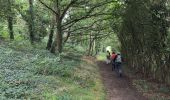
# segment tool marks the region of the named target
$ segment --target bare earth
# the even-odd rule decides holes
[[[106,100],[147,100],[146,98],[142,96],[142,94],[136,91],[130,84],[130,82],[127,77],[123,76],[122,78],[118,77],[119,76],[115,73],[116,72],[111,70],[111,65],[106,65],[105,62],[98,62],[98,66],[100,67],[100,71],[102,78],[106,91],[107,95]]]

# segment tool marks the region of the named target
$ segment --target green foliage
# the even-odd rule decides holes
[[[158,94],[158,96],[156,96],[150,99],[153,100],[168,100],[170,99],[166,99],[162,97],[161,98]]]
[[[1,31],[1,37],[6,38],[6,39],[9,38],[9,33],[6,31]]]
[[[159,92],[167,94],[170,93],[170,88],[164,87],[160,87]]]
[[[59,57],[55,58],[50,58],[44,57],[46,58],[40,58],[39,61],[36,61],[37,65],[37,67],[35,67],[35,70],[37,74],[48,75],[57,75],[63,77],[70,77],[72,74],[72,72],[75,66],[73,68],[73,64],[72,66],[69,66],[69,65],[74,63],[74,61],[64,61],[64,63],[60,62],[60,58]]]
[[[78,56],[80,60],[81,55],[76,56],[74,53],[70,53],[67,50],[67,54],[56,55],[52,54],[45,50],[41,49],[45,46],[39,46],[39,48],[35,48],[34,46],[28,45],[30,41],[19,41],[21,42],[16,41],[5,46],[1,45],[0,50],[0,56],[1,54],[0,61],[1,64],[0,69],[0,99],[6,100],[9,99],[33,99],[38,100],[36,99],[47,100],[71,100],[71,99],[75,100],[79,100],[84,98],[91,98],[87,100],[94,100],[94,95],[90,95],[92,90],[90,89],[96,88],[101,90],[95,95],[102,95],[100,96],[102,97],[104,96],[102,88],[102,85],[96,86],[102,82],[98,81],[93,80],[98,76],[94,76],[98,73],[96,73],[96,68],[92,65],[83,62],[83,61],[76,59]],[[78,92],[82,96],[77,96]],[[90,73],[95,73],[91,76]],[[78,66],[82,63],[81,67]],[[27,45],[27,47],[25,46],[23,45]],[[95,82],[100,82],[98,83]],[[83,94],[80,93],[85,93]]]
[[[137,89],[139,91],[143,93],[144,93],[145,96],[149,96],[149,100],[169,100],[168,97],[169,99],[170,88],[167,86],[152,82],[146,80],[136,79],[138,80],[133,80],[133,84]]]
[[[125,3],[127,4],[125,12],[123,17],[123,21],[121,30],[118,36],[121,43],[121,50],[126,60],[129,67],[132,68],[138,72],[138,71],[142,71],[142,74],[146,77],[151,77],[164,83],[170,84],[169,83],[169,68],[170,64],[168,63],[169,59],[169,52],[165,52],[168,47],[167,41],[169,41],[167,35],[168,37],[168,31],[169,27],[168,22],[168,16],[165,16],[169,13],[166,7],[167,0],[160,1],[138,0],[130,0]]]
[[[101,61],[105,61],[106,59],[106,53],[100,53],[96,56],[97,60]]]
[[[151,89],[149,89],[150,87],[146,80],[135,80],[134,79],[133,84],[140,92],[147,92]]]

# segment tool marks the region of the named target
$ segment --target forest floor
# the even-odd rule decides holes
[[[116,72],[111,70],[111,65],[106,65],[105,62],[101,61],[97,63],[99,64],[98,65],[100,69],[100,71],[102,78],[106,91],[106,99],[109,100],[147,100],[146,98],[142,96],[142,94],[137,91],[133,88],[133,85],[132,87],[130,81],[126,76],[120,77],[122,78],[118,77],[119,76],[115,73]]]
[[[33,45],[29,44],[29,41],[24,41],[19,42],[15,41],[7,42],[0,40],[0,96],[0,100],[105,100],[105,93],[102,81],[101,80],[98,66],[94,63],[86,60],[86,59],[82,58],[81,52],[76,49],[68,47],[65,50],[64,54],[60,55],[56,55],[52,54],[46,50],[44,50],[45,45],[37,44]]]

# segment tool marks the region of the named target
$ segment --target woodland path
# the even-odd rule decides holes
[[[111,70],[111,65],[106,65],[105,62],[98,62],[98,64],[102,78],[106,91],[107,99],[105,100],[147,100],[146,98],[141,95],[141,93],[137,92],[131,85],[129,79],[125,76],[121,77],[123,78],[117,77],[119,76],[115,73],[116,72]]]

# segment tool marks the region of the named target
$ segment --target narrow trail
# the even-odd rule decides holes
[[[100,67],[100,71],[102,78],[106,91],[107,95],[106,100],[148,100],[145,98],[130,85],[130,82],[127,77],[121,77],[123,78],[117,77],[119,76],[115,73],[116,72],[111,70],[111,65],[106,65],[105,62],[98,62],[98,66]]]

